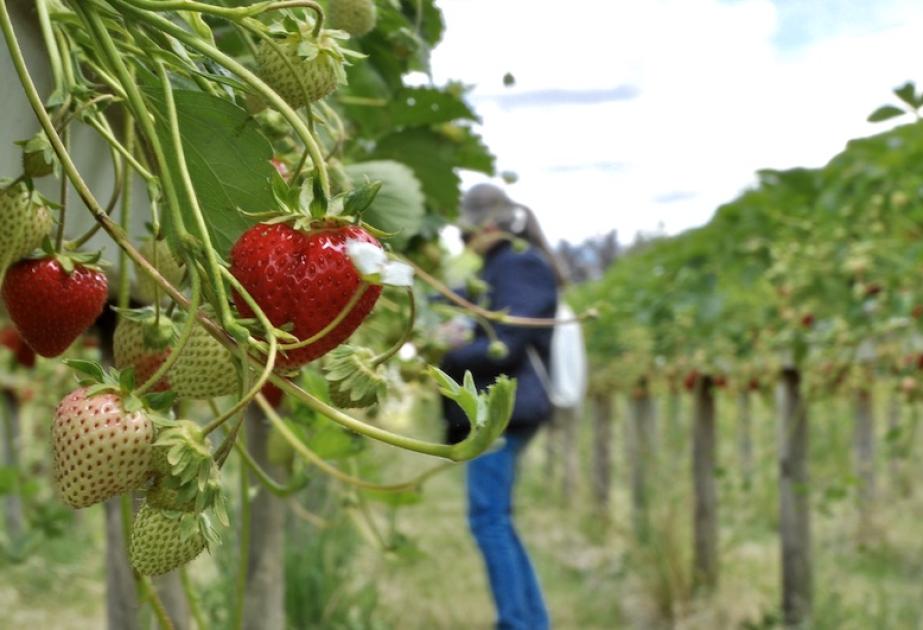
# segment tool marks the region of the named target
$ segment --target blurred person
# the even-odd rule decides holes
[[[461,323],[455,319],[446,326],[446,339],[452,348],[443,358],[441,368],[458,381],[470,370],[480,391],[502,374],[518,380],[513,414],[501,445],[470,462],[467,467],[468,521],[484,560],[497,613],[497,628],[504,630],[544,630],[549,628],[549,618],[536,573],[513,523],[513,490],[518,459],[541,425],[551,418],[552,406],[535,362],[535,354],[548,366],[552,329],[496,325],[496,334],[507,350],[503,357],[491,350],[491,340],[481,327],[467,337],[460,334]],[[539,318],[554,318],[561,276],[555,258],[532,211],[512,201],[499,187],[480,183],[463,196],[460,223],[463,239],[468,247],[483,257],[484,263],[479,276],[486,286],[487,309],[508,311],[512,315]],[[444,414],[448,425],[448,441],[455,443],[465,438],[470,427],[463,412],[454,401],[443,399]]]

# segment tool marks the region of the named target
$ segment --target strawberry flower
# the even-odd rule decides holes
[[[346,249],[347,253],[360,275],[370,283],[404,287],[412,286],[413,278],[413,270],[411,266],[398,261],[390,260],[384,250],[375,244],[354,240],[347,242]]]

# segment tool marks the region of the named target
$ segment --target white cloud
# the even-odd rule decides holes
[[[889,98],[891,88],[917,76],[923,51],[923,4],[896,0],[879,3],[881,18],[817,33],[796,47],[782,48],[777,44],[782,16],[770,0],[634,0],[630,1],[574,0],[563,5],[542,0],[441,0],[449,28],[432,61],[436,82],[457,78],[476,85],[472,97],[484,121],[481,132],[498,157],[498,169],[516,171],[520,178],[509,194],[537,211],[552,239],[579,239],[617,227],[623,241],[663,224],[671,233],[706,221],[717,206],[729,200],[751,183],[756,169],[822,165],[850,139],[880,130],[864,122],[869,112]],[[587,104],[517,107],[502,106],[495,96],[555,90],[609,91],[620,86],[636,86],[638,98]],[[515,88],[502,87],[504,72],[515,75]],[[470,174],[466,184],[483,179]]]

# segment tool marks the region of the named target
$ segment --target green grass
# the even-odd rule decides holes
[[[689,411],[684,405],[680,435],[661,440],[650,518],[652,535],[643,545],[633,535],[623,417],[616,418],[612,501],[607,514],[600,514],[592,502],[589,487],[591,432],[587,422],[580,425],[579,473],[574,494],[564,497],[559,473],[550,477],[542,433],[526,451],[517,490],[518,527],[540,574],[555,628],[565,630],[680,628],[690,630],[778,628],[779,576],[776,474],[776,422],[766,404],[755,405],[754,439],[757,461],[751,486],[742,483],[736,455],[733,399],[719,399],[719,500],[721,577],[717,590],[709,595],[694,594],[691,577],[691,478],[687,432]],[[488,630],[494,615],[481,559],[466,525],[462,466],[433,479],[425,486],[422,502],[398,509],[392,524],[389,507],[372,503],[375,524],[388,543],[396,532],[415,543],[390,552],[362,537],[349,519],[338,518],[333,528],[320,532],[295,524],[290,532],[288,562],[290,619],[294,628]],[[911,455],[892,468],[886,458],[883,421],[879,420],[879,501],[868,526],[860,530],[850,469],[851,419],[848,405],[820,402],[813,405],[811,462],[816,594],[812,629],[922,630],[923,608],[923,496],[915,484],[923,475],[920,435]],[[14,627],[101,628],[103,612],[101,510],[92,508],[19,562],[0,562],[0,606]],[[228,602],[228,574],[234,571],[234,548],[218,550],[226,560],[203,557],[191,567],[205,606],[217,620]],[[377,445],[365,457],[381,466],[382,480],[400,481],[433,464],[428,458]],[[439,420],[431,415],[421,427],[393,426],[435,437],[439,434]]]

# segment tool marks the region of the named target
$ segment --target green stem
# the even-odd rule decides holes
[[[122,143],[117,140],[110,130],[105,127],[102,122],[93,116],[86,121],[109,145],[112,149],[122,156],[131,167],[147,182],[151,182],[156,180],[156,176],[146,169]]]
[[[241,405],[239,401],[221,416],[208,425],[202,432],[206,435],[223,424],[226,420],[231,418],[237,412],[238,418],[234,425],[216,451],[213,457],[219,469],[223,466],[238,436],[239,431],[246,417],[244,412],[246,405]],[[249,388],[249,372],[247,366],[248,355],[245,346],[238,346],[241,364],[241,398],[248,401],[255,395]]]
[[[363,489],[386,492],[398,492],[417,489],[429,478],[455,465],[451,463],[442,464],[426,471],[417,477],[405,482],[394,484],[376,484],[348,474],[331,465],[305,445],[288,427],[261,393],[255,399],[274,427],[290,445],[295,450],[306,460],[330,476],[346,484]]]
[[[301,476],[297,476],[290,480],[288,484],[284,485],[274,480],[256,461],[248,451],[245,446],[235,442],[234,447],[245,463],[255,475],[262,485],[272,494],[279,497],[287,497],[302,489],[307,485],[308,479]]]
[[[172,11],[191,11],[213,15],[236,21],[248,17],[252,17],[265,12],[293,8],[306,8],[312,10],[317,17],[317,21],[322,24],[324,17],[323,10],[317,3],[310,0],[292,0],[276,2],[266,1],[240,7],[224,7],[188,0],[125,0],[138,9],[157,12]]]
[[[330,196],[329,178],[323,158],[323,154],[316,140],[311,134],[304,122],[292,108],[273,90],[255,74],[232,57],[169,21],[155,14],[137,9],[124,0],[111,0],[112,4],[124,8],[125,12],[176,38],[186,45],[218,63],[241,78],[282,114],[311,153],[321,187],[326,197]]]
[[[204,616],[198,601],[198,597],[194,589],[185,566],[179,567],[179,573],[182,587],[190,609],[190,612],[196,624],[198,630],[208,630],[209,626]]]
[[[56,92],[64,87],[62,82],[63,78],[61,64],[61,54],[52,28],[47,5],[47,0],[36,0],[36,8],[40,27],[45,45],[47,49]]]
[[[195,316],[200,304],[201,296],[201,281],[198,274],[192,273],[191,278],[191,299],[188,308],[187,320],[184,324],[181,334],[175,345],[171,349],[169,355],[143,385],[136,390],[135,394],[140,396],[159,383],[161,378],[166,375],[179,359],[191,336],[197,323]]]
[[[338,326],[352,311],[358,302],[368,289],[370,285],[366,282],[362,282],[335,318],[319,331],[313,335],[296,343],[284,344],[279,345],[279,349],[283,351],[296,350],[312,344],[322,339]]]
[[[187,166],[172,88],[163,63],[158,61],[157,67],[166,101],[167,115],[181,180],[184,186],[203,246],[207,267],[215,296],[215,305],[225,329],[231,336],[239,341],[245,341],[248,336],[247,330],[235,320],[230,310],[227,296],[222,278],[223,267],[219,264],[217,256],[211,242],[211,238]],[[187,259],[187,264],[192,263]]]
[[[59,202],[60,206],[58,227],[55,239],[55,252],[60,253],[62,248],[64,234],[67,204],[67,178],[62,177],[60,181],[59,192]],[[65,149],[69,146],[70,132],[68,127],[63,130],[63,142]]]
[[[149,577],[141,577],[140,582],[144,596],[150,603],[153,611],[162,629],[163,630],[176,630],[158,594]]]
[[[118,306],[123,309],[129,307],[131,285],[128,270],[128,259],[125,250],[119,249],[119,275]],[[122,196],[122,202],[120,216],[121,227],[126,231],[130,228],[131,222],[132,207],[131,172],[126,169],[120,174],[123,181],[124,194]],[[124,121],[125,133],[125,141],[128,149],[133,150],[135,140],[134,129],[134,124],[131,118],[126,116]],[[95,226],[102,225],[96,221]]]
[[[0,0],[0,29],[4,34],[13,64],[28,100],[42,127],[45,131],[68,177],[91,213],[113,239],[139,267],[161,285],[171,298],[182,306],[188,305],[188,300],[159,273],[138,251],[125,236],[125,232],[106,215],[83,179],[63,144],[47,112],[29,73],[10,19],[5,0]],[[453,446],[423,441],[396,434],[358,420],[328,405],[292,383],[288,379],[272,374],[270,380],[288,394],[296,397],[308,406],[348,429],[389,444],[417,452],[450,459],[456,451]],[[200,313],[196,315],[205,328],[217,339],[228,347],[235,346],[220,327],[205,315]],[[264,90],[271,92],[264,84],[254,77]],[[250,357],[250,362],[259,365],[255,358]],[[274,101],[282,101],[276,94]],[[112,0],[124,6],[119,0]]]
[[[412,334],[416,317],[416,303],[412,287],[407,287],[410,311],[408,315],[408,322],[400,339],[389,349],[382,354],[372,360],[371,364],[373,368],[380,366],[397,354],[400,350],[408,341]]]
[[[271,375],[277,358],[278,342],[272,333],[273,327],[261,309],[257,306],[254,310],[267,335],[269,342],[269,352],[259,377],[253,387],[248,390],[238,401],[223,414],[211,422],[202,430],[206,436],[220,426],[237,412],[242,411],[261,390]],[[244,358],[241,364],[241,369],[245,379],[249,373],[247,363],[248,356],[244,350]],[[224,270],[228,277],[233,278],[228,270]],[[251,307],[256,306],[254,302]]]
[[[45,110],[42,100],[27,67],[6,6],[6,0],[0,0],[0,28],[4,35],[13,65],[28,101],[63,167],[65,173],[94,219],[102,224],[104,229],[121,249],[140,267],[155,279],[175,301],[186,304],[185,297],[145,260],[126,236],[125,231],[107,215],[82,177],[73,160],[65,148],[51,118]],[[214,335],[221,335],[220,328],[215,327],[210,331]]]
[[[78,14],[82,14],[91,32],[99,43],[103,52],[116,74],[118,80],[125,91],[127,101],[146,138],[152,149],[158,165],[163,187],[175,224],[175,228],[181,237],[187,234],[183,222],[177,187],[173,181],[166,156],[154,125],[154,120],[131,73],[125,63],[101,18],[92,4],[77,3],[72,6]]]
[[[582,314],[570,319],[534,318],[509,315],[502,311],[491,311],[467,300],[450,289],[411,260],[405,257],[398,257],[401,261],[413,267],[417,277],[455,304],[486,320],[513,326],[543,328],[552,327],[561,324],[577,323],[597,316],[596,312],[592,310],[587,311]]]

